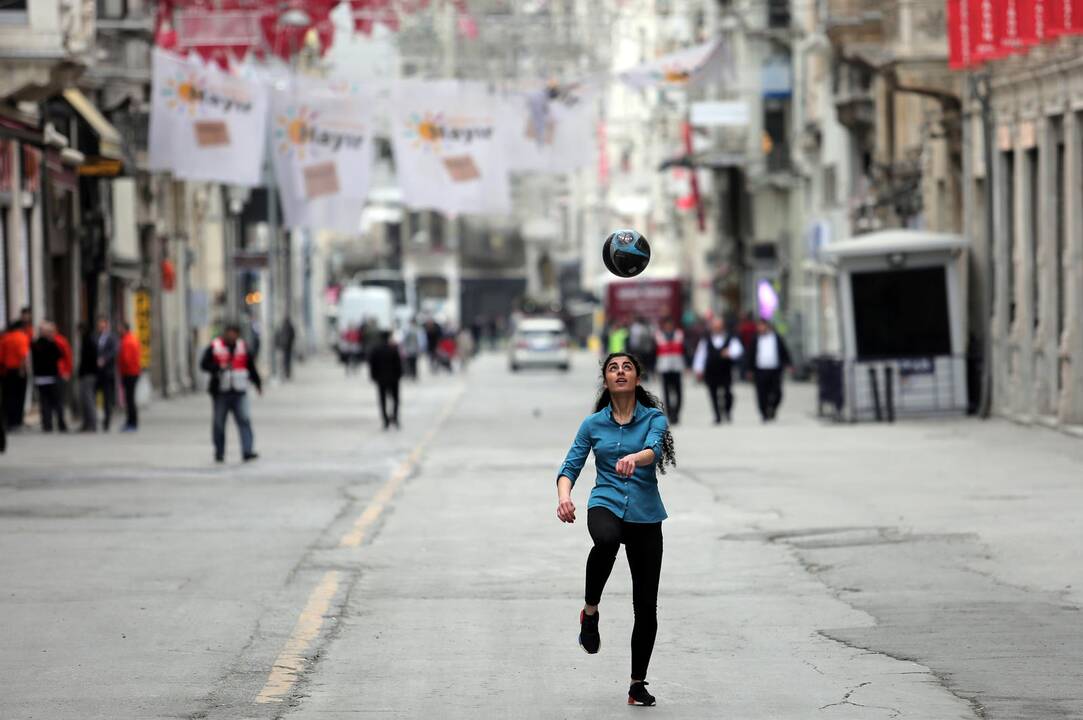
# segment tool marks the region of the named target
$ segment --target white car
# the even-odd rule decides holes
[[[554,318],[525,318],[518,323],[512,336],[509,348],[509,366],[512,371],[517,371],[522,368],[548,366],[557,368],[566,372],[570,367],[570,358],[569,339],[562,320]]]

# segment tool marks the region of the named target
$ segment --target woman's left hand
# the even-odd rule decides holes
[[[637,466],[635,454],[630,454],[618,460],[616,464],[616,472],[619,476],[626,477],[631,477],[633,474]]]

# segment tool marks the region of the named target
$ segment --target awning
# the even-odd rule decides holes
[[[685,154],[669,158],[662,162],[658,169],[663,171],[673,167],[714,169],[735,168],[743,167],[748,163],[745,154],[719,151],[706,151],[692,154]]]
[[[103,158],[123,161],[122,138],[117,129],[107,120],[93,103],[79,90],[75,88],[68,88],[63,91],[63,97],[91,127],[99,138],[99,155]]]
[[[838,260],[862,257],[898,254],[909,254],[939,252],[951,252],[966,249],[970,244],[968,239],[963,235],[939,233],[906,229],[893,229],[870,233],[827,244],[820,249],[822,255]]]

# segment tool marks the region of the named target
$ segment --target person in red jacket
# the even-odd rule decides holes
[[[138,427],[138,414],[136,402],[136,387],[142,370],[141,363],[141,350],[139,341],[131,330],[130,325],[124,321],[120,324],[121,336],[118,354],[118,369],[122,383],[127,414],[127,421],[121,432],[135,432]]]
[[[4,421],[8,430],[19,429],[23,424],[25,402],[30,364],[30,339],[22,320],[16,320],[9,325],[7,332],[0,336],[0,380],[3,386],[3,396]]]
[[[56,328],[53,322],[54,334],[54,341],[60,352],[60,358],[58,364],[59,377],[58,386],[60,405],[59,413],[62,419],[64,412],[64,405],[68,396],[68,385],[71,379],[74,368],[73,351],[70,342]]]

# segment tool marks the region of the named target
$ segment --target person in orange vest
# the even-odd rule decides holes
[[[208,390],[214,401],[212,433],[216,463],[224,462],[225,442],[225,427],[228,414],[232,413],[238,428],[242,449],[242,458],[246,463],[259,457],[254,450],[254,443],[247,390],[251,383],[262,396],[262,385],[253,354],[249,350],[244,340],[240,338],[240,326],[236,323],[229,323],[222,334],[214,338],[203,354],[200,367],[211,376]]]
[[[127,415],[126,424],[121,428],[121,432],[135,432],[138,428],[138,413],[136,399],[136,388],[142,371],[140,343],[127,322],[120,322],[121,337],[118,352],[117,365],[122,384]]]
[[[671,425],[678,425],[682,401],[682,375],[685,368],[683,331],[677,327],[673,318],[667,317],[662,320],[660,329],[655,336],[656,354],[657,352],[656,369],[662,378],[665,409]]]
[[[20,319],[12,322],[0,340],[0,379],[3,385],[3,400],[4,420],[9,431],[22,427],[24,416],[24,408],[28,381],[31,343],[24,321]]]

